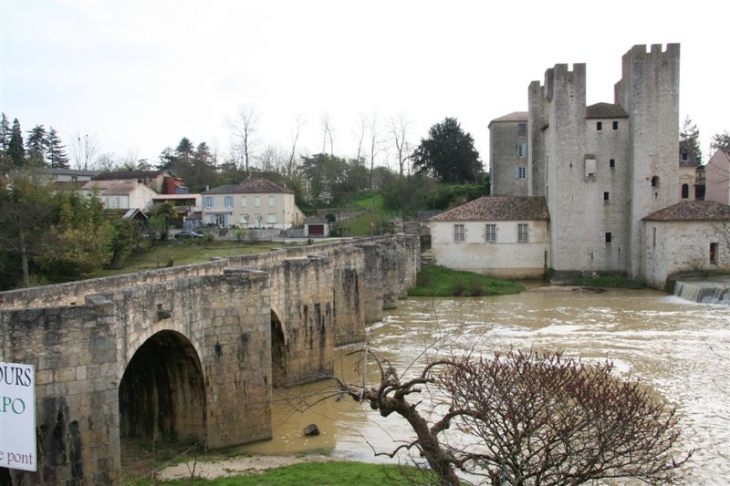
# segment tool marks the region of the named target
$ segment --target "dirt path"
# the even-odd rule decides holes
[[[259,473],[268,469],[305,462],[320,462],[335,461],[339,459],[324,455],[288,456],[277,456],[262,455],[258,456],[241,456],[203,462],[189,461],[165,468],[158,473],[158,478],[162,480],[180,479],[184,478],[197,477],[208,479],[246,474]]]

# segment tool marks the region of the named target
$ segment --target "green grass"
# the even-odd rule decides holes
[[[590,277],[574,279],[564,283],[561,285],[572,286],[596,287],[613,288],[639,289],[643,287],[633,280],[625,277],[607,276],[603,276],[601,277]]]
[[[403,467],[395,465],[383,465],[355,462],[339,461],[337,462],[319,462],[303,463],[271,469],[259,474],[254,474],[207,480],[199,478],[191,478],[182,480],[166,481],[160,483],[144,482],[128,483],[141,486],[154,484],[173,485],[179,485],[202,484],[214,486],[287,486],[313,485],[322,486],[373,486],[425,484],[436,484],[425,479],[419,471],[411,467]]]
[[[430,296],[434,297],[459,296],[487,296],[512,294],[521,292],[525,288],[520,284],[515,282],[500,280],[469,272],[452,270],[437,266],[422,267],[418,275],[416,287],[409,289],[408,296]]]
[[[376,193],[368,192],[364,192],[360,194],[359,193],[354,202],[354,207],[358,209],[373,210],[383,210],[384,208],[383,199],[382,195]]]

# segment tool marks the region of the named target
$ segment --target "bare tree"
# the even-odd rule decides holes
[[[381,146],[381,142],[379,134],[380,127],[379,126],[377,112],[373,112],[368,119],[368,131],[370,147],[369,156],[370,166],[369,183],[369,187],[372,191],[374,189],[373,178],[375,159],[382,149]]]
[[[298,142],[306,122],[302,114],[297,114],[295,117],[293,126],[290,127],[291,139],[291,148],[285,170],[286,175],[289,176],[293,174],[295,166],[295,159]]]
[[[234,149],[238,156],[238,160],[243,160],[243,169],[248,173],[250,164],[254,158],[254,151],[259,142],[256,136],[260,121],[260,114],[254,104],[249,103],[240,106],[235,119],[229,121],[229,127],[233,133],[234,141]]]
[[[360,163],[362,156],[362,147],[364,142],[366,130],[368,125],[368,120],[366,115],[360,113],[356,122],[356,127],[354,131],[354,134],[357,140],[357,148],[355,160]]]
[[[415,450],[425,459],[441,485],[459,485],[458,471],[488,478],[491,485],[577,485],[608,478],[634,478],[653,484],[671,484],[681,473],[680,468],[693,454],[674,456],[681,432],[675,412],[650,390],[637,383],[621,382],[613,376],[611,363],[588,365],[557,353],[546,353],[510,351],[487,359],[470,355],[439,360],[426,364],[418,375],[411,378],[401,377],[388,361],[369,355],[380,371],[380,382],[374,387],[337,380],[340,390],[359,402],[367,403],[385,417],[395,413],[404,418],[416,433],[416,439],[384,454],[392,457],[401,450]],[[424,393],[435,397],[430,410],[420,398]]]
[[[286,157],[281,147],[273,145],[267,145],[258,157],[260,169],[265,172],[278,172],[284,168],[286,164]]]
[[[329,113],[325,112],[320,116],[320,120],[321,126],[323,133],[323,140],[322,155],[327,153],[326,149],[327,143],[329,140],[330,150],[329,155],[334,155],[334,139],[333,135],[334,129]]]
[[[90,170],[94,168],[95,158],[99,150],[99,145],[96,135],[82,134],[77,132],[71,142],[71,150],[74,161],[75,167],[78,170]]]
[[[390,119],[389,126],[395,148],[398,164],[399,175],[404,176],[404,169],[410,156],[411,148],[408,139],[408,133],[410,129],[411,122],[402,111]]]

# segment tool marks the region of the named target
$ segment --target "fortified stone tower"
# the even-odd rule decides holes
[[[638,277],[642,268],[641,255],[642,230],[641,219],[653,212],[676,203],[679,199],[678,190],[679,185],[677,160],[679,133],[679,88],[680,44],[668,44],[664,52],[660,44],[653,44],[649,52],[643,44],[635,46],[623,56],[622,78],[615,86],[616,103],[620,104],[629,115],[629,157],[632,162],[629,174],[629,219],[630,257],[627,271],[631,277]]]
[[[585,165],[586,64],[574,64],[570,71],[567,64],[558,64],[546,71],[542,97],[542,111],[534,98],[538,93],[533,84],[530,90],[530,119],[528,126],[532,132],[530,140],[543,139],[535,144],[543,150],[544,189],[551,217],[550,245],[552,249],[550,266],[557,271],[591,268],[590,255],[592,227],[596,218],[591,207],[586,205],[583,193],[586,176]],[[532,174],[539,173],[539,166],[535,166],[537,160],[532,158]],[[535,129],[540,130],[540,135],[535,138]]]

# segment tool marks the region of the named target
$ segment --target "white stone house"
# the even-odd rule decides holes
[[[689,271],[708,271],[727,270],[730,266],[730,206],[713,201],[686,201],[662,209],[643,218],[645,239],[644,244],[644,266],[643,273],[645,282],[655,288],[664,289],[668,278],[676,274]]]
[[[245,180],[239,184],[232,184],[216,187],[201,193],[202,199],[202,223],[215,225],[222,228],[233,226],[246,229],[271,228],[285,230],[295,226],[300,226],[304,218],[303,212],[296,206],[294,192],[269,180],[261,178],[252,178]]]
[[[549,215],[545,197],[494,196],[480,198],[434,216],[428,220],[431,234],[431,245],[434,264],[453,269],[470,271],[496,277],[517,279],[541,277],[548,267],[549,235]]]
[[[88,196],[95,194],[100,198],[106,209],[132,209],[147,210],[152,206],[154,197],[158,195],[155,191],[146,185],[135,180],[130,179],[128,180],[92,180],[83,185],[80,192]]]
[[[705,198],[706,200],[719,202],[723,204],[730,204],[730,153],[722,149],[717,149],[705,167],[705,183],[706,187]]]

